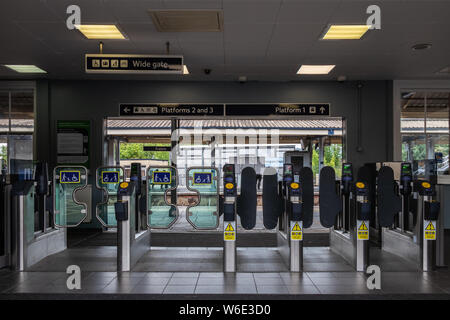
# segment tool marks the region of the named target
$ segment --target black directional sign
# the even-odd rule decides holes
[[[224,116],[224,104],[182,104],[174,105],[152,104],[120,104],[119,111],[120,116]]]
[[[172,151],[172,147],[168,146],[143,146],[143,151]]]
[[[140,73],[163,74],[183,74],[183,56],[161,55],[162,56],[150,55],[101,54],[85,54],[85,69],[86,73]]]
[[[288,115],[299,116],[330,116],[330,104],[325,103],[309,104],[173,104],[169,105],[163,104],[145,104],[120,104],[119,109],[119,115],[136,117],[143,116],[198,116],[268,116],[275,115],[284,116]]]
[[[318,103],[320,104],[226,104],[226,116],[258,116],[281,115],[315,116],[330,116],[330,105],[328,104]]]

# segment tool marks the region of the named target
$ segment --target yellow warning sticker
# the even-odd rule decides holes
[[[424,239],[429,240],[436,240],[436,230],[435,221],[424,221]]]
[[[369,221],[364,221],[358,220],[357,223],[357,239],[360,240],[369,240],[369,230],[368,225],[369,227]]]
[[[226,227],[225,231],[234,231],[234,229],[232,225],[230,224],[232,223],[228,223],[227,227]]]
[[[298,241],[302,241],[303,239],[302,225],[302,221],[291,221],[291,240]]]
[[[236,233],[235,228],[236,230],[235,222],[225,222],[224,225],[225,226],[224,231],[224,240],[227,241],[235,241],[236,239]]]

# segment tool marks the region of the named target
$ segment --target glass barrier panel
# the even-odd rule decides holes
[[[54,216],[55,226],[60,227],[75,227],[82,223],[87,216],[87,204],[76,201],[76,191],[84,189],[87,185],[87,168],[80,166],[74,166],[66,167],[60,166],[54,168],[53,179],[54,211]]]
[[[148,225],[150,228],[161,229],[169,229],[178,219],[178,210],[175,203],[167,203],[166,198],[169,202],[170,197],[178,185],[178,177],[176,168],[168,166],[164,167],[150,166],[147,172],[147,199],[148,221]]]
[[[188,206],[186,210],[186,218],[193,227],[197,229],[209,230],[218,228],[219,224],[219,193],[218,186],[219,176],[217,168],[205,167],[194,167],[192,168],[188,168],[187,179],[186,183],[188,190],[196,192],[201,200],[192,206]]]
[[[115,215],[115,209],[114,205],[117,201],[117,193],[119,188],[119,184],[124,181],[124,175],[125,171],[123,167],[115,166],[111,166],[107,167],[101,167],[97,168],[96,173],[96,187],[104,192],[104,201],[97,204],[96,207],[96,214],[97,218],[103,226],[110,228],[117,228],[117,221]]]

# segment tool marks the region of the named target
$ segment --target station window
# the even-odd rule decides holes
[[[438,171],[448,171],[449,147],[449,112],[450,92],[428,91],[419,91],[409,90],[401,92],[401,128],[402,150],[402,161],[410,161],[428,159],[433,159],[436,152],[443,153],[444,160],[438,167]]]

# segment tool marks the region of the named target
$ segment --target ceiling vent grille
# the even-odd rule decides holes
[[[216,10],[149,10],[149,13],[156,27],[159,32],[219,32],[223,30],[223,12]]]

